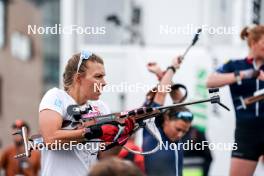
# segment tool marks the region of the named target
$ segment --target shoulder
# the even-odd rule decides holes
[[[55,87],[47,91],[44,95],[40,103],[39,108],[39,112],[44,109],[49,109],[54,110],[60,113],[60,114],[62,113],[64,97],[66,97],[66,95],[65,91],[62,90]]]
[[[55,97],[62,96],[65,94],[64,91],[56,87],[50,89],[44,94],[43,98],[46,97],[52,97],[57,96]]]
[[[249,62],[246,58],[242,59],[230,59],[229,63],[230,61],[230,64],[238,65],[242,65],[249,64],[250,60]]]
[[[240,64],[242,60],[240,59],[230,59],[226,60],[223,64],[223,66],[231,66],[235,65]]]
[[[239,68],[247,63],[246,59],[230,59],[228,60],[223,64],[219,67],[218,68],[216,71],[221,73],[225,73],[232,72],[236,69]]]
[[[8,156],[12,154],[13,153],[17,153],[15,152],[16,150],[14,145],[10,145],[8,146],[2,151],[1,155],[4,156]]]
[[[63,96],[63,90],[58,89],[58,88],[55,87],[51,89],[46,92],[43,97],[41,103],[48,101],[55,101],[55,104],[57,104],[61,103],[62,100],[61,100]]]

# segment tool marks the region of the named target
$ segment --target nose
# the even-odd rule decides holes
[[[107,84],[105,80],[106,79],[102,79],[101,86],[102,84],[102,87],[106,86]]]
[[[177,137],[179,139],[181,139],[183,137],[184,133],[182,132],[178,132]]]

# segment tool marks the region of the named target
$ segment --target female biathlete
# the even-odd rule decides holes
[[[254,94],[254,92],[264,88],[264,74],[263,70],[264,58],[264,26],[259,25],[250,28],[246,27],[241,31],[241,39],[246,40],[250,51],[246,57],[228,61],[227,63],[223,65],[210,75],[207,82],[207,87],[217,87],[229,85],[232,99],[234,105],[236,118],[235,138],[235,142],[237,145],[237,150],[232,150],[232,155],[230,173],[231,176],[248,176],[253,175],[260,156],[264,154],[264,101],[259,101],[241,109],[241,100]]]

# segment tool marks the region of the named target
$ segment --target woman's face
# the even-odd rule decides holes
[[[167,118],[165,118],[163,126],[163,130],[165,134],[171,141],[175,142],[181,139],[188,131],[191,125],[191,122],[187,122],[180,119],[175,120],[171,120]]]
[[[80,83],[80,90],[82,97],[83,95],[85,99],[90,100],[98,100],[102,90],[106,83],[104,79],[105,75],[105,72],[104,65],[100,63],[95,62],[91,62],[87,61],[86,63],[86,67],[88,68],[83,76],[81,76]]]
[[[264,36],[263,34],[259,41],[252,44],[251,49],[255,58],[259,58],[264,60]]]

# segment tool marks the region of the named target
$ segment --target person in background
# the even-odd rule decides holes
[[[142,172],[140,171],[138,167],[137,167],[130,161],[120,159],[116,157],[114,157],[110,158],[104,159],[100,161],[91,168],[91,172],[87,175],[90,176],[143,176]]]
[[[31,153],[31,157],[28,158],[14,159],[14,156],[20,153],[23,153],[24,151],[23,139],[21,135],[14,135],[13,138],[13,144],[4,149],[1,155],[0,164],[0,168],[4,169],[4,174],[7,176],[23,175],[26,176],[36,176],[39,174],[40,168],[40,155],[39,151],[38,151],[33,150]],[[12,129],[13,133],[19,130],[24,126],[28,129],[28,136],[30,132],[30,129],[28,125],[25,121],[17,119],[12,125]]]
[[[192,150],[184,150],[184,172],[186,176],[188,176],[187,172],[191,172],[190,176],[191,175],[194,175],[195,172],[197,174],[195,175],[208,176],[210,167],[212,160],[211,152],[208,146],[204,145],[203,150],[196,150],[195,148]],[[183,143],[187,143],[189,141],[191,142],[195,145],[199,144],[201,146],[204,141],[208,142],[203,131],[202,133],[196,126],[192,126],[183,139]],[[193,169],[196,168],[198,169]]]
[[[144,160],[144,156],[142,155],[132,153],[124,149],[122,149],[119,154],[118,156],[123,159],[128,160],[134,163],[142,172],[143,173],[145,173]],[[134,137],[136,136],[131,136],[125,145],[126,147],[136,151],[142,151],[142,149],[140,147],[136,145],[134,139],[135,139]]]
[[[194,167],[200,168],[196,170],[198,171],[193,171],[193,167],[191,172],[192,174],[196,173],[200,176],[200,175],[207,176],[209,172],[209,170],[212,160],[212,156],[208,146],[204,146],[204,150],[194,151],[196,150],[184,150],[184,161],[191,161],[191,163],[192,163],[196,162]],[[207,141],[205,134],[205,130],[200,130],[205,128],[206,127],[200,128],[199,129],[197,123],[194,127],[192,124],[192,126],[185,136],[183,137],[182,142],[187,142],[187,140],[192,140],[196,143],[200,143],[203,141]],[[179,103],[180,103],[186,99],[187,94],[187,90],[185,86],[180,84],[174,84],[171,86],[171,90],[169,94],[171,99],[174,104]],[[158,64],[153,62],[148,64],[148,70],[156,75],[159,81],[162,79],[166,72],[162,71],[162,70],[158,65]],[[155,95],[156,92],[152,91],[150,91],[147,95],[147,104],[153,102]],[[186,173],[189,173],[189,166],[193,166],[193,165],[194,164],[188,164],[188,166],[184,165],[183,173],[187,176]],[[198,165],[196,161],[198,160],[193,160],[193,158],[197,158],[198,156],[200,158]],[[182,89],[186,89],[184,95],[181,89]]]
[[[264,88],[264,25],[257,25],[253,27],[245,27],[241,32],[240,36],[242,40],[246,40],[249,50],[248,54],[243,58],[232,59],[218,68],[215,72],[208,76],[207,87],[210,88],[220,87],[228,85],[230,89],[232,99],[235,111],[236,120],[235,135],[235,142],[237,145],[232,152],[232,155],[230,171],[230,176],[250,176],[254,174],[260,156],[264,154],[264,101],[259,101],[248,106],[245,108],[240,108],[241,103],[241,99],[251,96],[253,96],[254,92]]]
[[[146,174],[150,176],[164,175],[171,176],[182,176],[183,154],[183,150],[181,145],[177,145],[181,142],[181,139],[184,135],[190,129],[191,123],[193,119],[193,115],[186,107],[182,107],[166,110],[163,114],[158,117],[155,117],[146,121],[146,125],[158,136],[160,141],[165,145],[172,146],[180,146],[173,149],[171,148],[163,148],[154,153],[150,155],[145,155],[145,166]],[[157,75],[160,81],[158,85],[157,90],[154,94],[148,92],[144,106],[151,107],[158,107],[164,105],[166,96],[168,92],[170,92],[168,88],[172,85],[172,79],[175,73],[180,66],[181,62],[181,57],[176,57],[172,59],[172,64],[166,69],[168,70],[161,75],[157,64],[148,64],[148,69]],[[148,151],[154,148],[158,144],[154,137],[150,135],[145,128],[143,131],[143,145],[142,147],[143,151]],[[182,98],[179,93],[178,95],[173,95],[176,97]]]

